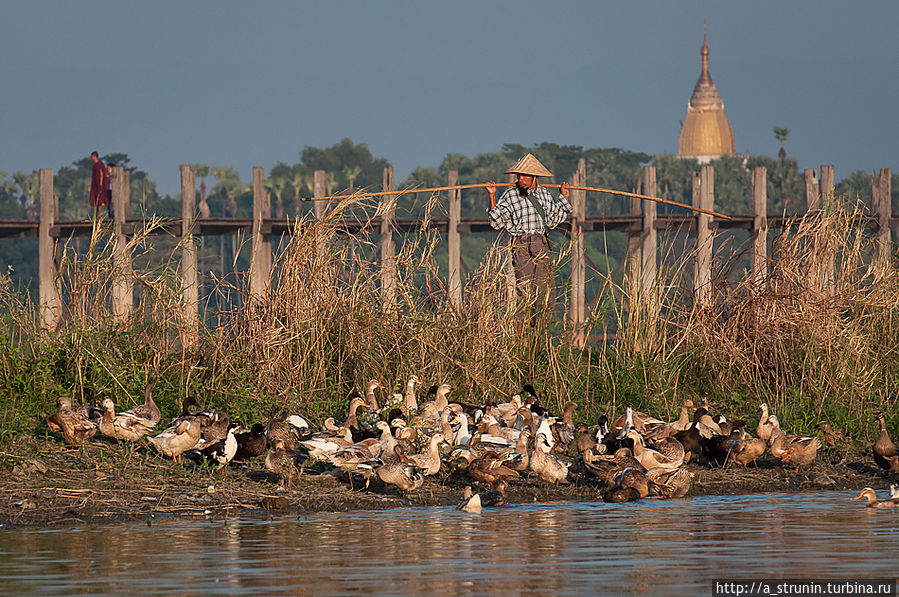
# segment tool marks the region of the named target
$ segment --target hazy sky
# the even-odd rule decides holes
[[[543,141],[592,147],[617,147],[649,153],[676,153],[680,122],[699,73],[703,23],[708,23],[711,71],[734,129],[737,151],[775,155],[779,146],[771,130],[779,126],[791,129],[786,150],[803,168],[835,163],[837,179],[854,171],[899,166],[899,4],[896,0],[849,2],[843,0],[787,1],[570,2],[562,0],[527,1],[253,2],[230,0],[125,2],[5,1],[0,22],[0,171],[58,168],[97,151],[129,153],[133,164],[148,171],[163,193],[179,193],[178,164],[195,162],[234,167],[249,182],[252,167],[297,162],[304,145],[326,147],[348,137],[391,162],[400,181],[417,165],[436,166],[449,151],[470,155],[499,150],[504,143],[534,144]]]

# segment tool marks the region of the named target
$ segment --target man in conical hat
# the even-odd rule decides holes
[[[545,293],[549,288],[551,255],[547,232],[568,218],[572,210],[569,200],[569,189],[567,183],[562,183],[559,196],[554,198],[544,187],[537,186],[537,178],[553,176],[533,155],[528,154],[505,172],[517,176],[516,184],[505,191],[497,202],[495,182],[491,180],[485,186],[489,196],[490,208],[487,213],[490,224],[494,229],[505,230],[512,236],[511,247],[517,285],[520,296],[535,291]],[[543,295],[552,304],[552,293]]]

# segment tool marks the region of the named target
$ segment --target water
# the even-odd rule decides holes
[[[630,504],[595,503],[518,505],[468,515],[449,508],[406,509],[382,512],[324,513],[306,516],[248,517],[228,521],[165,519],[151,522],[81,527],[64,530],[10,530],[0,532],[0,592],[7,594],[69,594],[121,595],[141,592],[157,594],[429,594],[433,595],[484,594],[710,594],[715,578],[893,578],[899,569],[894,558],[899,551],[899,511],[867,510],[844,491],[807,494],[766,494],[742,496],[709,496],[670,501],[647,500]]]

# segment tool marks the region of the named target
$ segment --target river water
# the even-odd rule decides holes
[[[48,530],[17,529],[0,531],[0,594],[121,595],[138,593],[243,595],[258,594],[427,594],[432,595],[591,594],[711,595],[715,580],[742,578],[894,578],[899,570],[899,511],[866,509],[847,492],[699,497],[668,501],[648,500],[627,504],[581,503],[515,505],[471,515],[448,508],[419,508],[388,511],[242,517],[226,521],[201,519],[157,519],[147,522]]]

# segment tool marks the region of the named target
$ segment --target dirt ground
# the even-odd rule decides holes
[[[279,511],[300,514],[317,511],[375,510],[414,506],[452,505],[458,503],[464,485],[476,485],[464,475],[443,470],[416,492],[403,496],[393,487],[385,488],[374,480],[367,489],[360,477],[350,482],[327,473],[317,474],[312,470],[283,480],[263,469],[263,457],[218,471],[186,461],[179,465],[161,457],[143,444],[92,443],[79,448],[68,448],[52,438],[19,436],[0,443],[0,528],[23,527],[58,527],[129,520],[149,520],[164,516],[199,516],[229,518],[251,511]],[[877,469],[870,456],[856,454],[844,456],[821,451],[815,464],[797,473],[767,455],[759,460],[758,467],[721,467],[691,464],[687,467],[695,474],[690,495],[716,495],[767,492],[788,492],[889,487],[887,474]],[[601,499],[603,483],[573,466],[569,485],[550,486],[532,477],[510,484],[506,492],[509,503],[565,501],[593,501]]]

